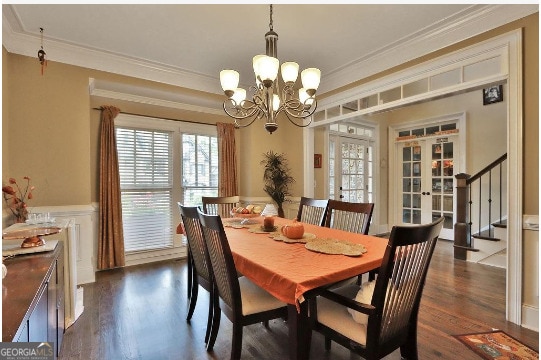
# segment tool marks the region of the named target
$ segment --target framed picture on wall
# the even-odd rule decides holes
[[[322,154],[314,154],[314,168],[321,168],[322,166]]]
[[[495,85],[497,86],[493,86],[483,89],[483,105],[487,105],[503,101],[503,85]]]

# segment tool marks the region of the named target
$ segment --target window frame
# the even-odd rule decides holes
[[[215,125],[194,123],[143,116],[130,114],[121,113],[114,119],[115,127],[115,136],[117,127],[123,127],[137,129],[148,130],[167,131],[171,132],[172,146],[172,194],[171,205],[172,223],[174,227],[180,222],[180,216],[177,203],[182,201],[182,146],[181,142],[183,133],[213,136],[217,136],[217,130]],[[183,235],[176,234],[175,228],[173,229],[173,247],[166,249],[152,250],[129,253],[125,253],[127,266],[132,265],[181,257],[186,257],[186,245]]]

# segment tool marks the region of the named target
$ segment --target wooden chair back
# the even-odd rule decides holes
[[[239,196],[219,197],[206,197],[202,197],[203,212],[207,214],[215,215],[219,215],[222,217],[231,217],[231,210],[239,204],[240,198]]]
[[[240,288],[237,274],[231,250],[219,215],[204,214],[199,209],[199,217],[208,251],[216,288],[222,304],[221,309],[231,319],[239,318],[242,314],[242,306]]]
[[[321,226],[323,226],[325,221],[325,217],[329,200],[325,199],[316,199],[304,197],[301,197],[297,216],[297,220],[301,222]]]
[[[409,336],[417,336],[416,330],[419,306],[428,269],[436,243],[443,225],[444,216],[430,224],[413,226],[393,226],[388,245],[377,279],[371,304],[375,307],[375,313],[369,317],[367,328],[367,347],[381,353],[386,352],[392,347],[397,348],[397,344],[403,344],[405,339]],[[415,339],[415,349],[409,350],[417,352]]]
[[[211,281],[211,267],[207,249],[200,224],[198,207],[189,207],[185,206],[178,204],[185,233],[186,238],[188,243],[189,251],[195,269],[198,276],[202,277],[210,283]]]
[[[359,203],[345,202],[331,199],[328,203],[327,211],[326,215],[325,226],[328,227],[361,234],[368,234],[372,215],[374,207],[374,203]]]
[[[370,304],[362,304],[352,299],[350,295],[345,295],[352,286],[330,290],[322,290],[318,296],[329,300],[332,307],[322,307],[322,322],[318,321],[319,302],[311,301],[310,308],[313,329],[325,334],[326,348],[330,348],[331,339],[367,359],[380,359],[400,348],[402,358],[417,359],[417,324],[420,301],[428,269],[436,243],[443,225],[444,217],[441,217],[432,223],[424,225],[406,226],[394,226],[381,264]],[[351,319],[346,331],[342,333],[332,328],[329,319],[334,317],[330,314],[341,314],[343,306],[368,315],[368,322],[365,327]],[[365,338],[364,343],[359,343],[351,338]],[[328,311],[334,308],[334,312]]]

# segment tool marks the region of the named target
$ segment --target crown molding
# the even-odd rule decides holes
[[[539,11],[537,3],[516,5],[473,5],[468,10],[454,17],[450,24],[447,18],[443,25],[429,27],[417,36],[401,39],[390,46],[383,47],[377,51],[324,76],[318,94],[323,94],[432,52],[490,30]],[[68,64],[172,85],[222,95],[218,77],[196,73],[163,64],[132,58],[49,39],[47,43],[48,59]],[[40,45],[40,37],[24,33],[10,5],[3,5],[2,42],[8,52],[32,57],[37,56],[36,50]]]
[[[133,77],[216,94],[223,94],[218,78],[192,72],[172,66],[115,54],[99,50],[61,42],[48,38],[46,44],[48,61],[52,61]],[[2,43],[8,52],[37,58],[37,50],[41,45],[40,37],[13,30],[20,27],[17,18],[13,15],[13,11],[4,11],[11,6],[3,5],[2,24]]]

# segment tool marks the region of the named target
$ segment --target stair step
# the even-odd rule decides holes
[[[482,231],[482,232],[472,235],[474,238],[487,240],[492,241],[501,241],[501,239],[497,238],[496,238],[489,233],[492,233],[493,235],[493,231],[491,232],[490,232],[487,230]]]
[[[501,220],[492,224],[494,227],[503,228],[507,228],[507,220],[505,219],[503,220]]]
[[[452,245],[456,248],[464,249],[468,251],[477,252],[481,251],[478,249],[466,246],[456,245]]]

